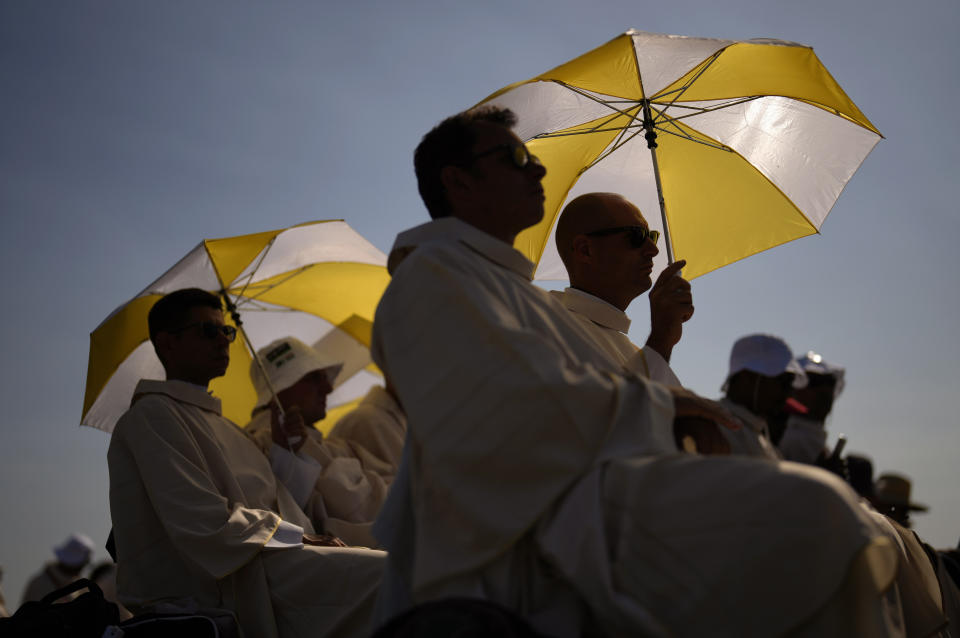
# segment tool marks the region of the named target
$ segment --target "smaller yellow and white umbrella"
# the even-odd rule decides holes
[[[219,239],[204,240],[173,267],[106,318],[92,334],[81,424],[111,432],[117,420],[128,407],[139,379],[163,379],[165,374],[149,340],[147,314],[154,303],[167,293],[190,286],[207,290],[225,299],[239,314],[249,346],[240,337],[230,346],[231,363],[225,376],[214,380],[209,387],[222,401],[225,416],[240,425],[248,422],[257,397],[250,378],[251,348],[255,350],[280,337],[293,336],[345,362],[333,392],[328,399],[328,417],[316,426],[327,431],[343,413],[357,403],[371,386],[382,382],[382,376],[370,360],[368,351],[374,310],[389,280],[385,255],[342,221],[317,221],[285,229]]]
[[[662,231],[665,248],[654,262],[657,272],[674,259],[687,259],[684,277],[692,278],[787,241],[817,233],[849,179],[882,136],[839,86],[809,47],[780,40],[738,41],[653,34],[631,30],[595,49],[538,76],[499,90],[478,104],[508,107],[518,115],[517,134],[546,165],[544,221],[518,235],[515,246],[538,264],[537,279],[566,279],[566,274],[552,239],[556,219],[566,202],[585,192],[610,191],[622,194],[640,207],[652,228]]]

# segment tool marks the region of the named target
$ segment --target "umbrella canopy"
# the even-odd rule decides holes
[[[585,192],[610,191],[622,194],[640,207],[652,229],[663,231],[666,247],[654,263],[657,272],[674,259],[687,259],[684,276],[689,279],[790,240],[817,233],[845,185],[882,136],[844,92],[809,47],[778,40],[735,41],[652,34],[631,30],[594,50],[531,79],[504,88],[479,103],[508,107],[519,116],[515,132],[546,165],[544,221],[517,236],[516,247],[538,264],[537,279],[566,279],[566,274],[552,239],[556,218],[566,202]]]
[[[115,310],[92,332],[84,404],[81,424],[111,432],[117,420],[129,406],[137,382],[142,378],[163,379],[164,371],[149,340],[147,314],[154,303],[169,292],[188,287],[202,288],[227,299],[239,313],[249,345],[239,338],[230,347],[231,363],[225,376],[212,381],[210,388],[223,402],[224,416],[241,425],[247,423],[257,398],[250,376],[251,348],[255,350],[280,337],[293,336],[346,363],[328,400],[328,416],[317,427],[329,428],[341,414],[353,406],[372,385],[382,380],[368,353],[374,310],[389,280],[382,253],[342,221],[323,221],[254,234],[204,241],[138,295]]]

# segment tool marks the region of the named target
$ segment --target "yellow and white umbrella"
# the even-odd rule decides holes
[[[537,279],[566,279],[566,274],[552,239],[556,218],[567,201],[588,191],[619,192],[640,207],[652,228],[662,231],[667,249],[654,261],[657,272],[674,259],[687,259],[684,275],[689,279],[790,240],[817,233],[849,179],[882,136],[844,92],[809,47],[779,40],[734,41],[653,34],[631,30],[594,50],[531,79],[504,88],[479,103],[511,108],[519,116],[515,132],[547,166],[545,220],[517,236],[516,247],[538,264]]]
[[[81,424],[111,432],[117,420],[129,406],[137,381],[142,378],[163,379],[165,374],[149,340],[147,314],[154,303],[165,294],[182,288],[197,287],[221,296],[241,318],[245,339],[239,337],[230,347],[231,362],[226,375],[211,382],[211,390],[223,401],[224,416],[243,426],[248,421],[257,396],[250,377],[251,352],[280,337],[293,336],[346,363],[328,400],[328,417],[316,426],[325,431],[373,385],[383,378],[370,360],[368,351],[374,310],[389,280],[385,255],[342,221],[318,221],[289,228],[229,238],[205,240],[157,280],[106,318],[92,334]],[[236,320],[226,313],[228,321]]]

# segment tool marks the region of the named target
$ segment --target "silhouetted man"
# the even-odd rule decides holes
[[[164,296],[149,312],[149,335],[168,378],[164,381],[140,380],[130,408],[120,419],[112,435],[108,455],[111,511],[117,550],[119,599],[136,614],[164,602],[187,608],[225,608],[234,611],[246,636],[366,636],[370,610],[382,567],[383,553],[370,550],[312,545],[330,541],[314,538],[312,525],[284,487],[278,484],[264,455],[233,423],[222,417],[220,400],[207,393],[208,382],[225,373],[236,330],[225,323],[218,298],[200,289],[183,289]]]
[[[546,292],[530,284],[534,265],[511,246],[516,234],[543,218],[543,167],[511,130],[513,114],[502,109],[482,109],[449,117],[424,137],[414,156],[419,189],[433,221],[399,234],[389,259],[393,277],[377,310],[371,354],[394,386],[409,419],[402,466],[373,531],[390,552],[377,612],[381,621],[418,603],[455,596],[483,597],[521,614],[540,632],[559,637],[584,635],[780,636],[803,625],[818,636],[888,635],[878,593],[893,580],[893,549],[856,505],[855,495],[841,480],[815,468],[737,458],[677,454],[672,425],[676,416],[699,414],[734,426],[713,401],[630,374],[600,350],[577,318]]]
[[[559,254],[570,277],[570,286],[563,291],[552,292],[584,325],[601,349],[624,365],[632,359],[641,366],[635,372],[669,385],[681,385],[669,364],[673,348],[682,336],[682,324],[692,317],[694,311],[690,284],[678,274],[686,261],[675,262],[662,271],[651,291],[653,259],[659,252],[656,244],[660,234],[651,231],[640,210],[622,196],[611,193],[588,193],[573,200],[564,209],[558,221],[555,238]],[[630,302],[650,289],[651,332],[642,350],[637,348],[627,336],[631,321],[625,312]],[[643,356],[634,357],[639,349]]]

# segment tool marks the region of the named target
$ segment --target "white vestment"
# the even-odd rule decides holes
[[[631,365],[631,371],[666,385],[677,386],[682,385],[666,360],[655,350],[647,345],[639,349],[627,336],[631,322],[626,313],[606,301],[584,291],[569,287],[562,291],[552,291],[551,294],[582,322],[583,326],[601,349],[623,365]]]
[[[767,422],[762,418],[756,415],[745,407],[724,398],[718,401],[743,423],[743,427],[738,430],[721,429],[730,446],[731,454],[776,460],[782,459],[781,455],[772,443]]]
[[[788,460],[810,464],[815,464],[820,456],[826,453],[825,446],[827,435],[824,422],[795,414],[791,414],[786,423],[784,432],[777,446],[783,457]]]
[[[369,613],[382,569],[384,553],[372,550],[297,545],[285,547],[273,538],[278,530],[295,526],[312,533],[311,524],[283,486],[277,483],[266,459],[238,427],[221,416],[220,402],[201,388],[183,381],[140,381],[130,408],[120,419],[112,435],[108,453],[111,513],[118,557],[117,583],[120,601],[136,613],[167,602],[233,610],[247,638],[311,636],[364,636],[369,629]]]
[[[322,433],[312,428],[307,428],[307,439],[295,455],[272,442],[271,429],[271,414],[269,410],[260,410],[243,430],[270,459],[274,472],[310,519],[315,529],[338,537],[350,546],[375,547],[377,543],[369,531],[385,499],[393,475],[385,473],[385,464],[378,456],[356,442],[332,436],[324,437]]]
[[[575,317],[546,292],[530,284],[534,265],[510,246],[458,220],[447,217],[398,235],[390,263],[399,264],[377,310],[372,355],[395,388],[410,421],[401,469],[373,531],[390,552],[378,606],[380,622],[414,604],[457,595],[488,598],[520,613],[542,632],[563,638],[594,630],[610,635],[701,636],[847,636],[851,627],[884,637],[878,589],[891,584],[896,554],[856,505],[855,494],[839,479],[815,468],[737,458],[711,458],[677,454],[672,432],[673,402],[664,386],[627,374],[603,353]],[[839,621],[837,609],[852,603],[849,627]]]
[[[392,481],[400,462],[406,432],[407,422],[406,417],[401,407],[386,389],[375,384],[368,392],[356,407],[339,419],[330,433],[330,438],[343,440],[359,446],[373,457],[364,456],[364,464],[377,471],[388,481]]]

